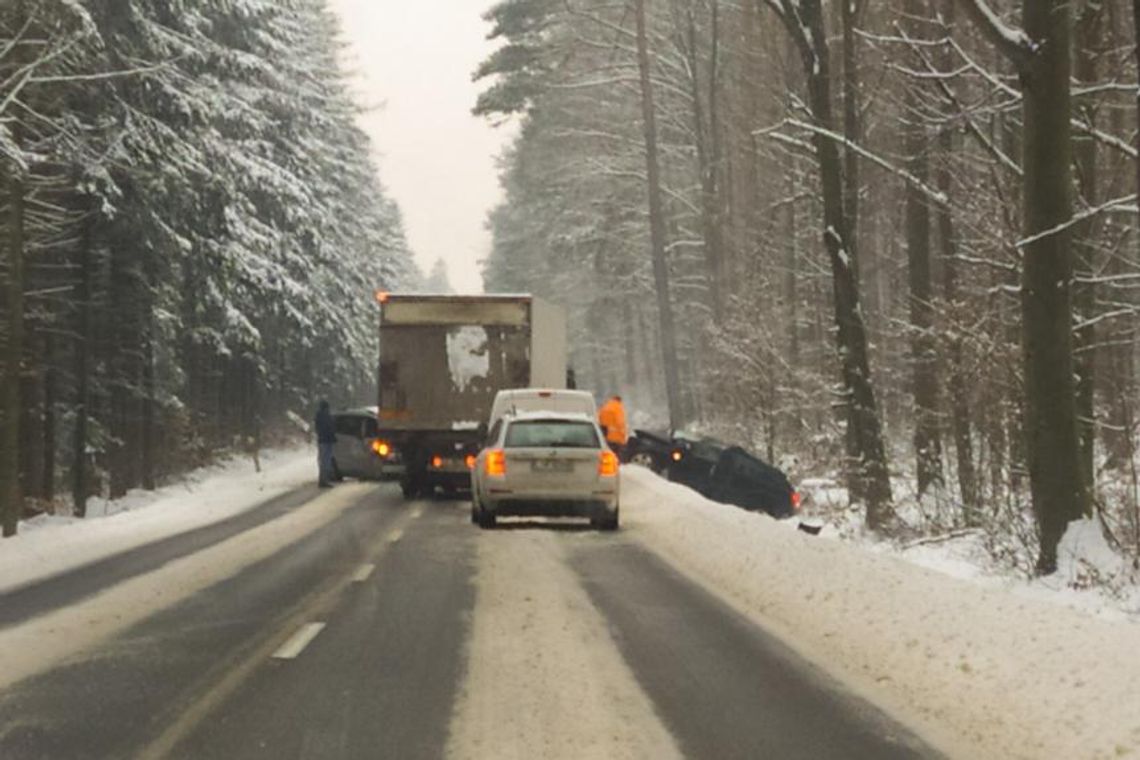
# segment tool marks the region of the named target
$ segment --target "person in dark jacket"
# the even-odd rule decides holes
[[[335,428],[328,401],[321,399],[314,423],[318,446],[319,487],[327,488],[332,486],[333,472],[333,448],[336,441]]]

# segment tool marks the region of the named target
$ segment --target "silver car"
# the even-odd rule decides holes
[[[375,407],[333,412],[333,417],[337,440],[333,448],[333,463],[334,477],[339,480],[345,476],[368,480],[386,480],[397,479],[403,472],[403,466],[391,445],[378,437],[378,424]]]
[[[472,470],[472,521],[484,528],[494,527],[498,518],[506,516],[588,517],[592,525],[603,530],[616,530],[619,524],[620,468],[617,456],[607,445],[595,421],[586,415],[534,412],[506,416],[495,422]]]

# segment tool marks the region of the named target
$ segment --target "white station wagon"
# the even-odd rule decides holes
[[[486,445],[479,454],[472,472],[472,521],[484,528],[494,527],[499,516],[588,517],[593,526],[602,530],[616,530],[619,524],[620,468],[617,456],[606,444],[597,423],[585,414],[532,412],[505,416],[496,421],[489,432]]]

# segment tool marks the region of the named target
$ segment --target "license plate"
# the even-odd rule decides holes
[[[573,471],[573,462],[568,460],[537,460],[532,463],[532,469],[537,472],[552,473],[568,473]]]

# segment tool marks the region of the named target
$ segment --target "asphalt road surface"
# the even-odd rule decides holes
[[[171,592],[163,604],[0,689],[0,759],[46,758],[585,758],[909,758],[938,756],[917,738],[706,591],[681,576],[639,542],[635,527],[607,535],[565,524],[520,521],[482,532],[468,522],[467,503],[448,501],[403,502],[394,486],[338,486],[341,502],[273,551],[183,595],[176,574],[218,573],[222,546],[317,509],[323,495],[301,490],[211,530],[194,531],[0,597],[0,633],[36,624],[83,601],[85,614],[118,615],[108,587],[155,574]]]

